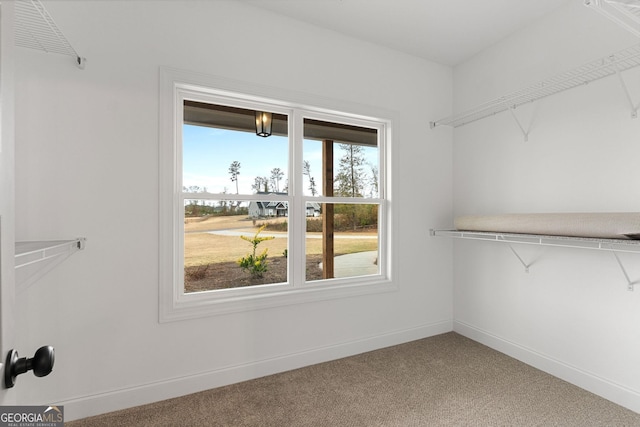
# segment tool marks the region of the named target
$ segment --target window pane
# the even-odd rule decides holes
[[[277,193],[287,194],[288,180],[288,118],[284,115],[270,113],[273,119],[270,136],[264,137],[256,135],[256,112],[252,110],[186,101],[184,105],[183,144],[183,187],[185,191],[230,194],[254,194],[258,192]]]
[[[380,270],[378,265],[379,245],[378,220],[379,204],[327,204],[307,203],[306,262],[306,280],[311,281],[323,279],[352,277],[379,274]],[[313,217],[308,212],[315,212]],[[315,214],[319,209],[319,215]]]
[[[321,196],[358,197],[375,198],[379,197],[379,154],[377,130],[307,119],[304,122],[303,172],[304,176],[303,188],[306,196]],[[332,170],[332,174],[324,170]]]
[[[277,216],[262,218],[250,217],[249,212],[257,203],[283,205],[283,202],[250,202],[199,200],[185,200],[184,238],[184,292],[187,293],[230,288],[287,282],[287,256],[288,241],[286,216]]]

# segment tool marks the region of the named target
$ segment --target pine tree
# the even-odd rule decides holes
[[[236,183],[236,194],[239,194],[238,183],[238,176],[240,173],[240,166],[241,166],[239,161],[233,161],[230,166],[229,168],[229,172],[231,176],[231,181]]]
[[[362,147],[357,145],[349,144],[339,144],[340,149],[345,153],[339,160],[339,168],[334,182],[335,190],[335,195],[345,197],[362,197],[366,180],[366,175],[363,168],[365,161]],[[352,204],[346,204],[344,205],[336,205],[336,214],[346,215],[354,231],[359,224],[358,211],[358,205]]]
[[[339,144],[339,148],[344,151],[344,155],[340,159],[338,172],[335,178],[335,187],[336,195],[344,197],[362,197],[365,181],[365,173],[363,167],[365,163],[362,147],[351,144]]]

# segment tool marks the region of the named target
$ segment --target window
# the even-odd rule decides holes
[[[160,210],[161,226],[160,317],[163,321],[321,299],[341,297],[393,289],[390,264],[388,174],[390,121],[311,106],[272,97],[254,96],[218,88],[226,85],[219,82],[194,84],[186,73],[163,70],[161,76],[160,181],[161,185]],[[267,116],[271,119],[267,134],[258,135],[256,122]]]

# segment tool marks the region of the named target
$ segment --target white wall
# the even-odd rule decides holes
[[[19,48],[16,53],[16,234],[19,241],[85,236],[86,249],[77,253],[17,297],[18,348],[22,356],[32,354],[39,345],[50,344],[56,348],[56,363],[53,374],[43,379],[23,374],[15,388],[19,404],[64,403],[67,420],[153,401],[452,330],[452,243],[427,238],[427,228],[449,221],[451,214],[451,131],[425,132],[425,121],[451,113],[451,69],[266,13],[237,2],[106,1],[44,3],[75,48],[88,59],[85,71],[75,68],[72,59]],[[398,245],[395,249],[397,292],[162,324],[158,324],[158,70],[160,65],[324,97],[334,104],[359,104],[394,111],[399,119],[395,125],[393,206]],[[265,57],[255,56],[257,43],[270,46]]]
[[[640,410],[640,342],[637,328],[640,323],[640,288],[628,293],[626,280],[613,255],[606,252],[535,247],[518,247],[519,253],[528,262],[534,262],[528,274],[506,245],[457,240],[454,245],[454,329],[639,412]],[[542,100],[515,110],[525,125],[532,124],[528,143],[508,112],[454,130],[454,215],[524,212],[591,212],[640,211],[640,174],[637,164],[640,147],[640,119],[630,119],[630,110],[618,79],[614,76]],[[578,1],[573,1],[552,15],[506,39],[454,70],[454,111],[461,111],[631,46],[639,41]],[[640,279],[639,255],[622,254],[621,258],[632,280]],[[640,70],[634,69],[624,74],[636,103],[640,102]]]
[[[13,348],[14,332],[15,327],[14,320],[15,273],[13,268],[15,241],[15,218],[14,201],[15,175],[14,171],[15,163],[14,157],[15,153],[14,86],[14,11],[13,2],[0,3],[0,354],[5,355]],[[13,405],[17,400],[4,388],[0,393],[0,405]]]

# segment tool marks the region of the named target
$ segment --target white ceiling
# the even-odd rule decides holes
[[[248,4],[360,39],[378,44],[447,65],[455,65],[466,60],[520,28],[524,27],[568,2],[581,0],[243,0]]]

